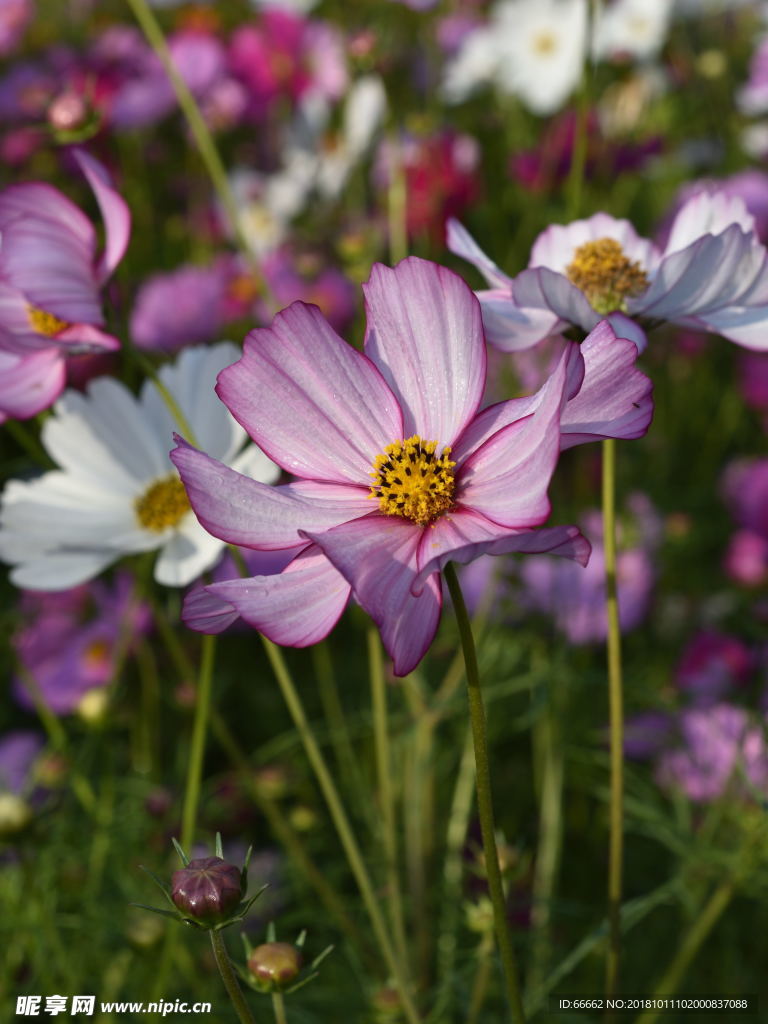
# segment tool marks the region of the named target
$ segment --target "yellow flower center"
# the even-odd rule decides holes
[[[54,336],[71,326],[68,322],[47,311],[30,305],[27,310],[28,319],[31,325],[36,332],[48,336]]]
[[[369,497],[378,499],[380,511],[388,515],[398,515],[411,520],[421,526],[426,526],[453,507],[455,482],[452,470],[456,463],[447,458],[451,449],[446,446],[438,458],[435,453],[438,442],[422,440],[417,434],[409,439],[393,442],[374,461],[374,471],[370,475],[374,480]]]
[[[169,476],[152,483],[141,497],[137,498],[134,505],[138,521],[142,528],[159,533],[170,527],[176,526],[191,507],[183,484],[177,476]]]
[[[602,314],[618,311],[627,312],[626,298],[640,295],[649,285],[648,278],[639,263],[628,258],[619,242],[610,238],[602,238],[584,243],[575,250],[572,262],[567,266],[565,274],[572,283],[582,290],[596,312]]]
[[[532,47],[535,53],[540,56],[548,56],[556,50],[557,46],[557,40],[554,34],[546,30],[542,30],[532,39]]]

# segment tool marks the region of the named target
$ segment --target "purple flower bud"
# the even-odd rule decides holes
[[[240,869],[218,857],[192,859],[187,866],[173,873],[171,895],[174,903],[184,915],[203,925],[210,926],[225,920],[238,906],[243,896]]]
[[[260,945],[252,950],[248,958],[248,968],[258,982],[270,988],[282,988],[292,983],[299,975],[302,964],[301,952],[298,947],[284,942],[271,942]]]

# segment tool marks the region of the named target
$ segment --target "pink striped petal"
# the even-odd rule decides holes
[[[465,564],[484,554],[497,555],[511,553],[547,553],[571,559],[586,567],[592,547],[576,526],[561,526],[531,530],[512,531],[498,527],[474,513],[459,516],[443,517],[435,526],[435,538],[423,538],[420,554],[420,571],[414,582],[414,589],[417,593],[425,580],[434,572],[443,568],[449,562]]]
[[[351,587],[317,546],[311,545],[303,551],[279,574],[233,580],[212,584],[205,588],[209,595],[228,604],[251,626],[277,644],[294,647],[306,647],[323,639],[333,628],[347,605]],[[220,610],[218,619],[211,616],[215,611],[211,605],[198,601],[190,607],[190,614],[197,614],[197,622],[206,613],[214,625],[225,620]],[[185,603],[185,622],[188,608]]]
[[[500,525],[516,528],[538,526],[549,516],[550,506],[547,490],[560,450],[560,418],[567,396],[569,353],[567,349],[556,369],[541,391],[536,409],[530,416],[503,428],[493,435],[464,461],[457,472],[457,499],[461,505],[478,511]]]
[[[374,459],[392,441],[403,436],[402,417],[396,400],[373,363],[344,342],[332,329],[317,307],[295,302],[276,316],[270,328],[252,330],[246,339],[243,358],[220,373],[217,392],[232,413],[267,455],[290,473],[310,479],[367,484]]]
[[[197,632],[208,634],[219,634],[227,629],[239,619],[239,613],[232,604],[210,593],[205,586],[197,586],[185,596],[182,611],[182,620],[187,627]]]
[[[319,484],[310,496],[292,484],[276,487],[263,484],[242,475],[177,438],[178,446],[170,455],[185,485],[191,503],[197,517],[208,532],[226,542],[264,550],[273,550],[302,546],[304,542],[299,530],[325,530],[370,512],[371,505],[362,489],[354,488],[331,487],[326,495]]]
[[[131,226],[131,215],[127,204],[115,189],[104,166],[90,154],[78,147],[72,151],[74,157],[92,189],[98,203],[105,226],[105,247],[96,270],[96,275],[99,283],[103,283],[112,273],[122,258],[129,242]]]
[[[404,437],[416,434],[427,440],[436,440],[442,445],[450,445],[475,414],[484,391],[486,372],[486,355],[479,304],[466,283],[452,271],[416,257],[409,257],[392,269],[376,263],[364,289],[367,314],[365,351],[379,368],[400,402],[403,413]]]
[[[459,472],[464,461],[483,444],[500,430],[533,414],[549,391],[549,380],[535,394],[494,404],[481,411],[458,441],[451,454],[459,466]],[[565,345],[558,365],[565,375],[564,391],[568,400],[578,394],[583,385],[586,369],[580,346],[570,342]]]
[[[352,586],[354,596],[378,626],[385,647],[393,660],[395,673],[400,676],[412,671],[427,651],[437,630],[442,602],[440,578],[435,573],[425,581],[418,597],[412,591],[417,569],[417,554],[423,529],[403,519],[374,515],[345,524],[320,535],[310,535]]]
[[[23,356],[0,351],[0,415],[4,418],[28,418],[49,407],[62,392],[66,378],[65,362],[59,349],[48,348]]]
[[[566,449],[586,442],[609,437],[629,439],[643,436],[647,431],[653,416],[652,381],[636,367],[638,351],[634,341],[618,337],[609,322],[603,320],[580,346],[585,365],[584,383],[576,396],[566,403],[561,420],[561,448]]]

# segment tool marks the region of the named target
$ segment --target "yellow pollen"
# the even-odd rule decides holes
[[[454,506],[454,482],[453,469],[455,463],[448,458],[451,448],[445,447],[440,456],[436,456],[437,441],[423,441],[417,434],[408,439],[393,442],[374,461],[374,470],[370,475],[374,480],[369,497],[378,499],[380,511],[388,515],[398,515],[411,520],[421,526],[428,525]]]
[[[68,322],[47,311],[30,305],[27,310],[28,319],[34,330],[41,334],[48,336],[55,336],[70,326]]]
[[[648,287],[649,281],[640,264],[626,256],[619,242],[610,238],[603,238],[584,243],[575,250],[573,258],[565,272],[569,280],[582,290],[595,311],[602,314],[618,311],[627,312],[626,299],[640,294]]]
[[[134,505],[138,521],[142,528],[154,532],[161,532],[170,527],[176,526],[191,507],[184,486],[177,476],[169,476],[152,483],[141,497],[136,500]]]

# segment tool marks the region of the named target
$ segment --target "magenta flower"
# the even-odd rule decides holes
[[[345,344],[314,307],[297,302],[278,314],[271,326],[249,333],[241,360],[219,374],[218,395],[265,452],[298,480],[272,488],[241,476],[182,441],[172,454],[198,518],[208,531],[229,542],[260,550],[293,550],[296,555],[281,573],[208,585],[213,608],[222,601],[276,643],[303,647],[324,638],[338,619],[352,594],[375,621],[398,674],[408,673],[422,658],[436,633],[442,602],[440,571],[449,560],[464,563],[486,552],[550,551],[586,562],[589,546],[574,527],[534,531],[549,515],[548,485],[560,451],[562,410],[583,383],[584,361],[577,345],[569,345],[553,374],[535,396],[479,409],[486,382],[486,358],[479,305],[462,279],[446,269],[411,256],[393,269],[376,264],[365,290],[367,325],[364,354]],[[185,610],[185,621],[194,626],[203,618],[199,594],[194,615]],[[572,423],[574,435],[592,435],[595,423]]]
[[[497,267],[456,220],[449,223],[448,248],[475,264],[492,287],[478,293],[489,340],[508,351],[527,348],[573,324],[588,332],[606,316],[619,331],[629,316],[650,325],[663,321],[720,334],[747,348],[768,349],[768,258],[755,230],[754,220],[740,198],[720,193],[701,192],[685,202],[675,218],[664,251],[638,235],[630,223],[602,213],[564,225],[551,225],[534,243],[528,268],[512,279]]]
[[[680,718],[681,745],[662,754],[657,764],[656,776],[659,782],[667,788],[682,790],[692,801],[709,802],[729,792],[733,795],[743,796],[750,785],[763,792],[768,781],[768,756],[764,736],[764,723],[751,721],[744,709],[724,703],[707,708],[695,708],[683,712]]]
[[[29,183],[8,187],[0,196],[0,367],[0,419],[29,417],[49,406],[60,394],[65,384],[65,355],[119,348],[119,340],[104,332],[99,290],[124,254],[130,231],[130,216],[126,204],[108,182],[103,166],[83,151],[75,151],[76,159],[94,192],[104,218],[106,233],[104,252],[97,256],[95,231],[89,220],[62,193],[43,183]]]
[[[138,347],[172,353],[185,346],[214,341],[219,336],[226,320],[226,298],[232,272],[229,259],[221,259],[208,266],[183,265],[172,271],[154,274],[143,283],[137,295],[130,321],[131,336]]]
[[[104,332],[99,290],[123,256],[129,238],[130,216],[126,204],[108,182],[104,168],[86,152],[76,150],[75,157],[94,192],[104,218],[106,233],[105,250],[98,256],[94,226],[74,204],[55,189],[43,183],[27,183],[9,187],[0,194],[0,229],[3,243],[0,252],[0,350],[22,354],[53,347],[73,351],[119,348],[118,340]]]

